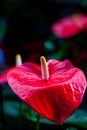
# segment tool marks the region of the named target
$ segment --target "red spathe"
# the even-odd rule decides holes
[[[54,122],[56,122],[60,124],[72,114],[79,106],[82,101],[83,97],[86,87],[86,79],[84,74],[80,69],[73,67],[73,65],[67,60],[62,61],[54,60],[50,60],[46,63],[48,64],[49,72],[49,78],[47,81],[43,81],[42,78],[41,72],[41,68],[40,66],[33,63],[25,63],[22,65],[18,67],[16,67],[9,71],[7,75],[7,81],[12,90],[29,106],[32,108],[41,115],[46,118]]]
[[[78,34],[83,31],[87,29],[87,16],[83,14],[74,14],[70,16],[68,16],[66,17],[59,20],[58,20],[54,23],[53,24],[51,27],[51,29],[52,33],[58,37],[67,39],[68,38],[69,38]]]
[[[7,69],[2,73],[0,75],[0,83],[1,85],[7,82],[7,75],[9,71],[15,67],[14,65],[13,67],[11,67]]]

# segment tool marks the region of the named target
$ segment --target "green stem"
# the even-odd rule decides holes
[[[36,126],[36,130],[40,130],[40,115],[38,113],[37,117]]]
[[[3,104],[3,99],[2,90],[3,92],[2,88],[3,90],[2,85],[0,85],[0,121],[1,125],[0,123],[1,127],[0,125],[1,129],[1,130],[5,129],[5,121],[4,117]]]
[[[23,102],[19,101],[19,106],[20,118],[19,116],[20,120],[19,118],[20,122],[19,120],[19,126],[20,130],[22,129],[22,118],[21,114],[22,108],[22,103]]]

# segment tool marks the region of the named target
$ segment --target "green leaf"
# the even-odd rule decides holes
[[[70,127],[65,130],[77,130],[79,129],[72,127]]]
[[[82,4],[83,6],[87,6],[87,0],[82,0]]]
[[[86,129],[87,130],[87,111],[86,110],[78,109],[75,113],[64,122],[63,125],[72,126],[77,127],[75,128],[79,128]]]
[[[4,100],[3,104],[4,110],[3,110],[5,115],[7,116],[14,117],[19,117],[19,103],[20,102],[16,101],[11,100],[13,101],[8,100]]]

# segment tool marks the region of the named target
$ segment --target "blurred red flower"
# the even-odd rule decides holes
[[[77,34],[86,29],[87,29],[87,16],[83,14],[74,14],[70,16],[68,16],[66,17],[59,20],[58,20],[54,23],[53,24],[51,27],[51,29],[52,33],[58,37],[63,38],[69,38],[76,35]]]

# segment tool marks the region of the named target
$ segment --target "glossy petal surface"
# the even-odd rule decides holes
[[[14,68],[15,67],[11,67],[7,69],[2,73],[0,75],[0,84],[6,83],[7,81],[7,75],[10,70]]]
[[[41,72],[41,67],[38,65],[31,63],[26,63],[22,65],[11,70],[7,75],[7,77],[8,83],[11,88],[26,104],[32,108],[41,115],[50,120],[61,124],[64,120],[68,118],[79,106],[82,101],[83,96],[86,88],[86,79],[83,72],[79,69],[74,67],[73,66],[68,60],[61,61],[55,60],[49,60],[47,63],[48,65],[50,77],[49,78],[47,81],[43,81],[42,79]]]

